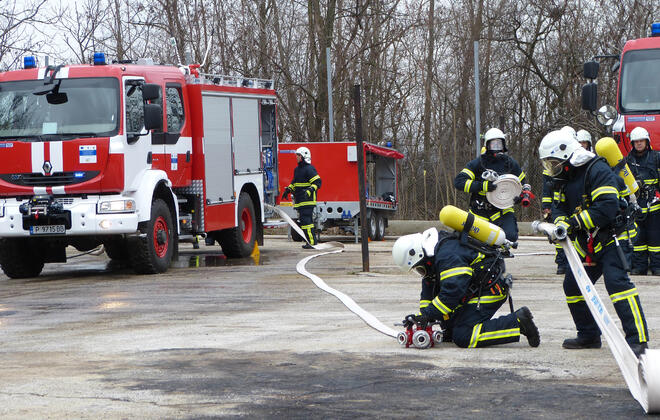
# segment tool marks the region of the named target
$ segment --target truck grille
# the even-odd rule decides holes
[[[99,174],[99,171],[73,171],[69,172],[58,172],[48,176],[38,173],[26,173],[0,174],[0,179],[11,184],[23,186],[42,187],[69,185],[75,184],[87,181],[95,177]]]

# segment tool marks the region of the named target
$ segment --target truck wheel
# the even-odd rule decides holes
[[[381,214],[377,214],[376,217],[376,240],[381,241],[384,239],[385,233],[385,219]]]
[[[44,266],[44,256],[29,240],[23,239],[2,239],[0,242],[0,264],[4,273],[11,278],[26,278],[39,276]]]
[[[103,243],[104,249],[108,257],[113,260],[129,260],[129,254],[128,249],[124,240],[114,240]]]
[[[174,237],[172,218],[169,208],[163,200],[159,199],[155,199],[152,204],[151,209],[151,218],[147,223],[141,226],[140,231],[147,235],[132,241],[129,255],[132,267],[138,274],[153,274],[165,272],[169,268],[174,250]]]
[[[367,225],[368,223],[368,238],[372,240],[376,240],[377,238],[377,216],[375,213],[371,213],[371,214],[368,218]]]
[[[238,204],[238,226],[234,228],[222,230],[219,237],[219,241],[224,254],[228,257],[237,258],[241,258],[249,256],[253,251],[257,233],[257,221],[255,215],[254,205],[248,193],[242,192],[239,197]]]

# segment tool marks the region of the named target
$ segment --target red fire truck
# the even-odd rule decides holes
[[[357,147],[355,142],[313,142],[309,143],[279,143],[278,164],[279,190],[283,191],[291,182],[296,165],[295,150],[300,146],[308,147],[312,156],[312,165],[317,169],[322,181],[322,186],[318,193],[316,210],[314,220],[318,230],[335,226],[352,231],[358,238],[359,206],[359,191],[357,161]],[[397,209],[398,203],[397,181],[399,172],[397,161],[405,156],[392,148],[364,142],[364,148],[367,214],[369,238],[373,240],[383,239],[388,221]],[[292,202],[283,201],[278,204],[292,219],[297,217]],[[292,233],[293,239],[298,236]]]
[[[33,57],[26,57],[23,69],[0,74],[0,266],[10,278],[38,276],[46,262],[66,262],[65,248],[70,245],[84,252],[103,244],[110,259],[127,259],[138,273],[158,273],[166,270],[177,251],[179,241],[194,241],[200,234],[219,242],[225,254],[231,257],[247,256],[253,251],[255,241],[263,241],[264,200],[275,195],[272,176],[267,176],[262,157],[276,149],[275,98],[272,81],[200,74],[197,66],[175,66],[155,65],[149,60],[127,63],[106,64],[103,54],[96,53],[93,65],[77,65],[37,67]]]
[[[660,150],[660,80],[658,73],[660,66],[660,23],[653,23],[651,30],[651,37],[632,40],[626,42],[621,55],[599,56],[584,65],[584,76],[591,81],[584,85],[582,92],[582,107],[597,114],[598,121],[610,129],[622,152],[625,156],[631,149],[629,134],[635,127],[642,126],[649,132],[652,142],[652,147],[656,150]],[[617,59],[615,66],[619,70],[616,101],[616,108],[610,105],[603,106],[596,112],[597,107],[597,85],[594,80],[598,77],[599,60],[613,58]]]

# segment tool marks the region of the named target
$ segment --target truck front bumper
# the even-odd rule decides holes
[[[101,201],[121,200],[126,198],[120,195],[106,196],[94,196],[90,195],[85,197],[58,197],[54,199],[62,203],[65,217],[70,223],[61,223],[66,225],[65,233],[43,233],[42,228],[39,236],[78,236],[101,235],[130,234],[137,232],[138,222],[138,216],[136,212],[112,213],[99,214],[97,210]],[[32,219],[26,220],[18,207],[28,199],[19,200],[12,198],[0,200],[2,211],[0,218],[0,237],[18,237],[37,236],[30,229],[30,225],[35,224]],[[60,217],[53,217],[54,224],[59,224]],[[58,229],[51,229],[55,232]]]

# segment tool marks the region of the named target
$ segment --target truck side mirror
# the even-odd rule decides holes
[[[162,129],[163,114],[161,105],[155,104],[144,104],[144,126],[146,130]]]
[[[593,112],[597,110],[597,84],[592,82],[587,84],[583,85],[582,90],[582,109]]]
[[[146,83],[142,85],[142,96],[144,101],[153,100],[155,100],[159,98],[160,94],[160,86],[156,84],[152,84]]]
[[[598,77],[599,67],[599,63],[596,61],[592,61],[584,63],[583,68],[583,73],[585,78],[588,79],[592,80],[597,78]]]

